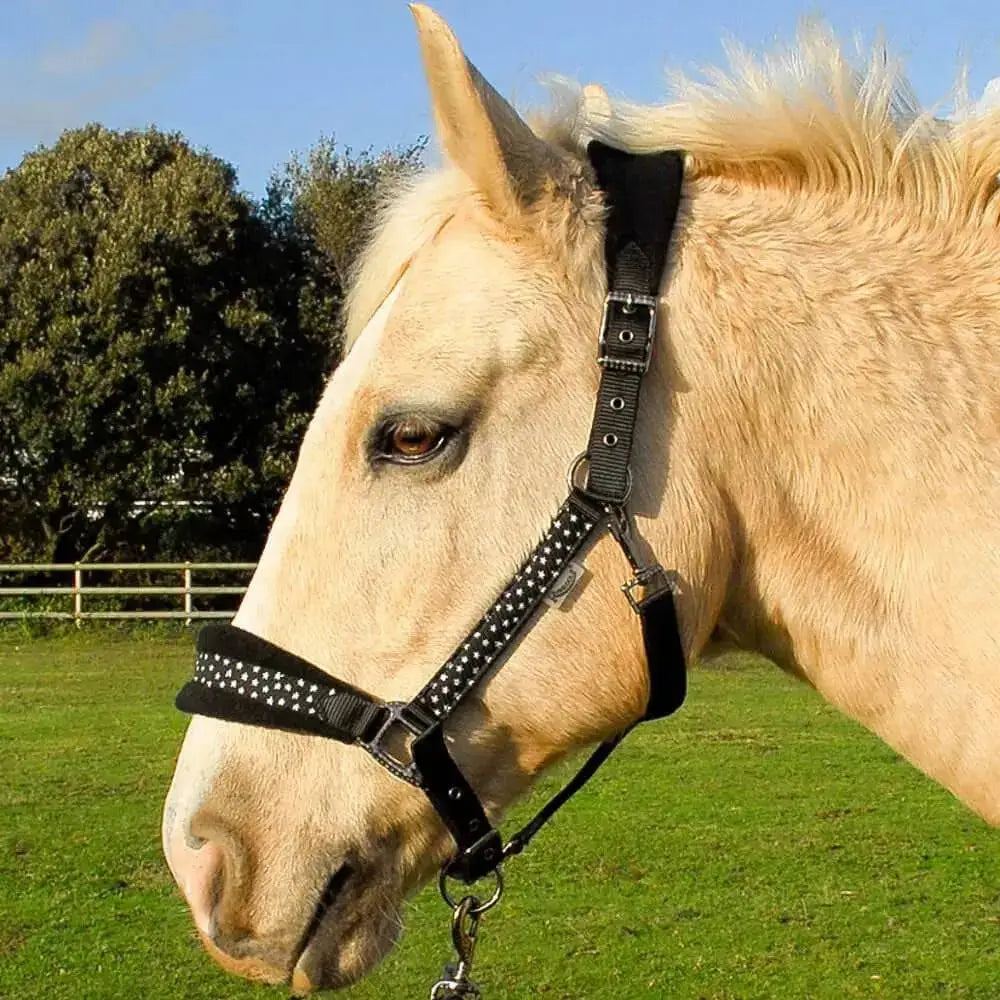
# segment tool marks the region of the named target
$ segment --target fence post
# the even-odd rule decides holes
[[[184,602],[184,611],[188,616],[185,620],[185,627],[189,627],[193,624],[190,616],[193,611],[191,590],[192,580],[192,574],[189,562],[186,562],[183,572]]]
[[[73,589],[74,609],[73,611],[75,624],[78,629],[82,623],[82,595],[81,591],[82,583],[82,571],[80,567],[80,562],[74,563],[74,578]]]

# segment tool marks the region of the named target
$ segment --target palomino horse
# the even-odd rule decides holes
[[[647,544],[678,574],[678,615],[688,655],[703,654],[717,637],[764,653],[877,734],[994,825],[1000,823],[1000,460],[1000,113],[945,125],[913,111],[895,68],[879,54],[858,74],[824,33],[807,34],[796,53],[681,87],[678,102],[655,108],[613,106],[600,88],[585,87],[572,108],[530,129],[466,61],[449,28],[426,7],[413,8],[446,165],[395,195],[364,258],[349,300],[348,353],[328,384],[236,624],[387,700],[407,700],[424,684],[509,577],[564,495],[566,467],[585,442],[599,376],[593,352],[605,289],[602,203],[583,149],[591,137],[630,151],[685,150],[684,194],[661,298],[660,327],[637,433],[631,508]],[[196,717],[190,725],[164,812],[163,845],[208,950],[229,970],[306,989],[347,983],[366,973],[395,941],[401,900],[440,866],[453,845],[426,798],[356,749],[322,739]],[[622,554],[605,535],[587,555],[588,577],[568,610],[548,610],[498,673],[448,723],[453,755],[495,817],[552,761],[628,727],[644,710],[648,679],[633,616],[618,591]],[[348,858],[350,875],[316,912],[325,885]]]

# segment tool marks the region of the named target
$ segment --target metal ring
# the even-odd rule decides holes
[[[585,484],[577,485],[577,475],[584,463],[589,461],[589,453],[585,451],[579,454],[572,462],[567,474],[567,483],[571,492],[577,488],[583,489]]]
[[[447,884],[448,876],[446,870],[442,869],[439,878],[439,888],[443,899],[453,910],[457,910],[468,898],[473,901],[467,912],[470,917],[477,917],[491,909],[499,902],[502,897],[504,886],[501,868],[494,868],[490,874],[494,877],[496,883],[492,894],[485,902],[480,902],[478,897],[469,895],[463,896],[462,900],[456,901],[448,890]]]
[[[621,411],[625,406],[625,401],[623,397],[618,396],[611,399],[609,404],[612,410]]]
[[[628,329],[624,329],[619,333],[618,338],[620,342],[627,344],[634,342],[634,334],[632,330]]]
[[[606,433],[602,439],[605,446],[609,448],[616,446],[619,440],[618,436],[613,433]]]
[[[571,492],[578,489],[587,496],[603,503],[612,503],[616,505],[624,504],[630,497],[633,485],[632,473],[630,467],[626,469],[626,491],[624,497],[620,498],[604,496],[592,490],[586,490],[586,483],[578,485],[576,481],[578,473],[582,465],[590,459],[589,452],[585,452],[579,454],[572,462],[567,475],[567,484]]]

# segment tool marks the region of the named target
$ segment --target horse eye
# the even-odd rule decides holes
[[[384,458],[399,464],[413,464],[428,460],[437,454],[447,442],[449,437],[449,427],[413,418],[409,418],[392,423],[386,428],[383,439],[382,453]]]

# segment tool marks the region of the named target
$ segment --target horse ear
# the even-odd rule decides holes
[[[423,4],[410,4],[415,20],[439,138],[447,158],[467,175],[492,208],[502,215],[509,216],[538,200],[558,172],[561,161],[554,149],[538,137],[467,59],[449,25],[434,11]]]

